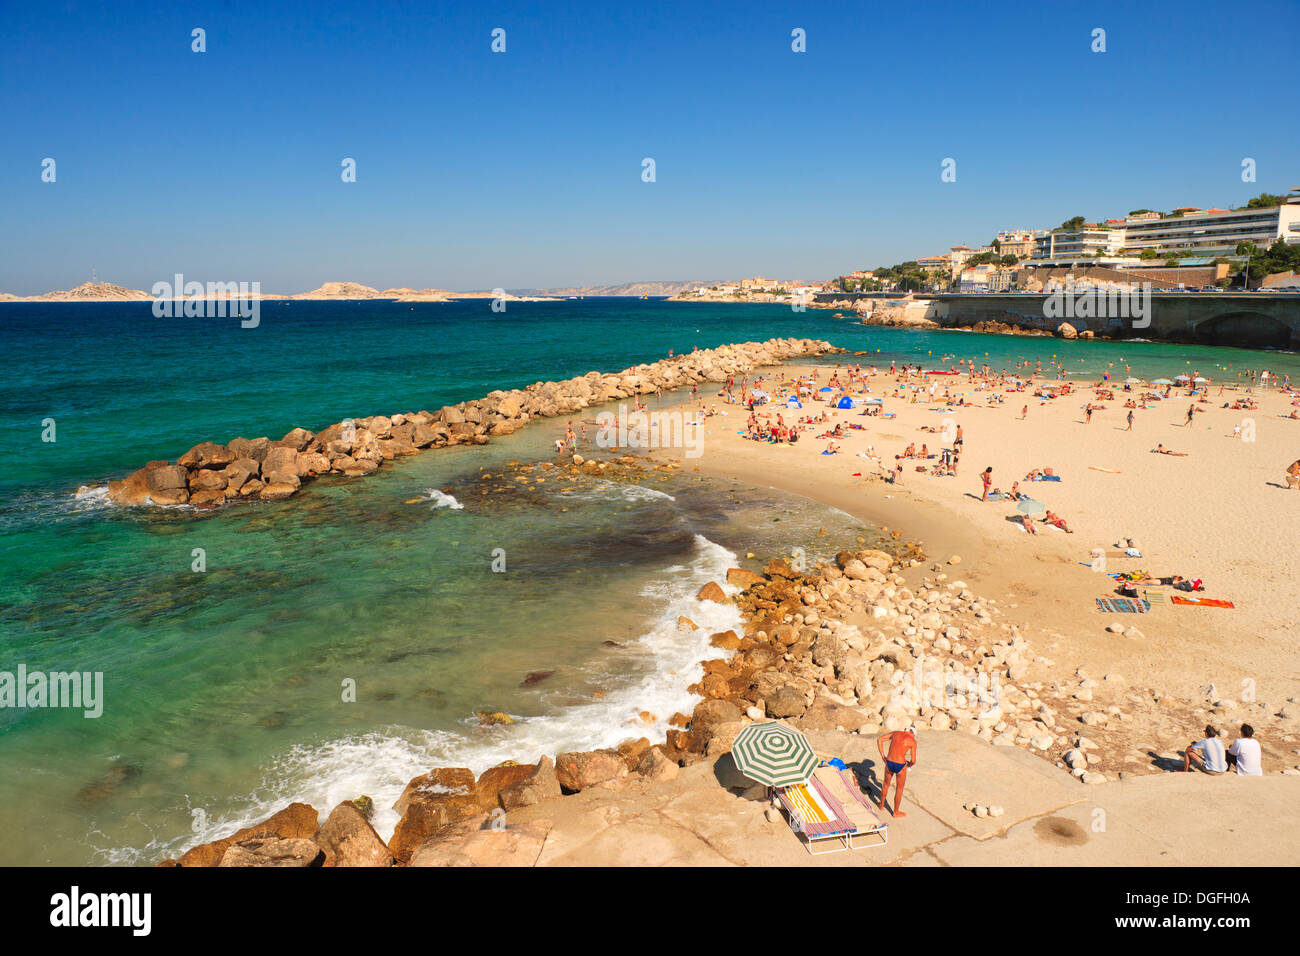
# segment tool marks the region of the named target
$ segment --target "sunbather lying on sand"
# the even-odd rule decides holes
[[[1052,511],[1048,510],[1045,516],[1046,523],[1054,526],[1067,533],[1074,533],[1069,528],[1065,520]]]
[[[1182,457],[1186,457],[1187,453],[1176,452],[1165,448],[1162,444],[1158,444],[1156,448],[1152,449],[1152,453]]]

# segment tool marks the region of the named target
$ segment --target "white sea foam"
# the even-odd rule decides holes
[[[660,490],[636,484],[622,484],[597,478],[590,488],[580,491],[576,491],[565,489],[560,492],[561,497],[587,501],[608,501],[613,500],[636,501],[661,500],[676,501],[675,497]]]
[[[374,801],[374,825],[381,837],[389,839],[400,817],[392,808],[409,780],[438,766],[468,767],[478,774],[506,760],[531,763],[543,755],[611,747],[630,737],[663,738],[674,712],[690,713],[698,698],[685,689],[703,678],[702,661],[720,653],[708,643],[710,634],[740,627],[741,615],[735,606],[697,600],[695,595],[705,582],[724,582],[727,569],[736,566],[736,554],[697,534],[692,559],[669,569],[643,589],[643,595],[658,601],[662,611],[643,634],[614,653],[628,655],[625,671],[644,672],[642,679],[610,690],[603,698],[567,708],[555,714],[521,719],[509,725],[433,731],[399,727],[293,748],[265,769],[262,786],[238,801],[238,807],[218,817],[206,817],[194,833],[166,844],[157,842],[143,848],[101,851],[100,856],[108,863],[129,864],[181,853],[186,847],[218,838],[262,820],[295,800],[327,812],[341,801],[368,794]],[[678,630],[678,616],[685,615],[699,626],[695,631]],[[737,589],[723,584],[729,594]]]
[[[444,508],[448,508],[452,510],[463,510],[464,505],[458,501],[455,497],[438,489],[428,489],[426,493],[426,499],[433,503],[431,505],[432,509]]]

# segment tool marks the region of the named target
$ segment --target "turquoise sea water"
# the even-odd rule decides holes
[[[486,304],[264,303],[258,329],[221,319],[158,320],[146,304],[20,304],[0,306],[0,337],[7,359],[0,404],[0,669],[102,671],[105,713],[94,720],[70,710],[0,709],[0,863],[153,862],[302,798],[323,810],[364,792],[375,798],[381,834],[396,822],[389,807],[408,778],[439,764],[474,767],[661,733],[708,652],[707,634],[735,624],[732,610],[693,601],[695,590],[752,551],[762,557],[803,545],[815,559],[870,533],[841,514],[786,495],[701,481],[689,473],[641,484],[548,482],[502,496],[479,497],[479,474],[549,457],[559,421],[542,423],[484,447],[431,452],[399,462],[366,479],[316,481],[290,501],[211,512],[117,509],[74,490],[121,476],[153,458],[174,459],[198,440],[281,435],[295,425],[315,429],[344,418],[427,408],[594,369],[612,371],[693,348],[786,335],[814,337],[890,359],[932,365],[948,354],[1008,368],[1020,359],[1060,359],[1073,373],[1097,375],[1112,362],[1147,378],[1196,369],[1215,379],[1262,367],[1300,379],[1296,355],[1132,343],[1122,345],[864,327],[817,310],[794,315],[788,308],[590,299],[555,303],[513,303],[500,315]],[[480,709],[509,712],[516,723],[483,729],[473,715]],[[677,630],[678,613],[705,625],[689,635]],[[207,570],[192,571],[195,549],[202,549]],[[344,701],[345,681],[356,681],[356,702]],[[40,440],[53,418],[56,442]]]

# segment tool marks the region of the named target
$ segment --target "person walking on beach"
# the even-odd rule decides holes
[[[908,768],[915,765],[917,757],[917,744],[914,726],[880,736],[877,741],[878,749],[885,766],[879,806],[885,811],[888,792],[891,780],[896,779],[896,790],[893,813],[893,817],[900,818],[907,816],[900,808]]]
[[[1026,419],[1028,409],[1028,405],[1023,405],[1021,415],[1020,417],[1022,421]]]
[[[1186,419],[1185,426],[1191,426],[1196,409],[1194,404],[1189,406]]]
[[[988,501],[988,495],[990,490],[992,477],[992,467],[988,466],[981,474],[981,478],[983,486],[981,501]]]
[[[1132,409],[1129,409],[1127,416],[1127,426],[1126,431],[1132,431],[1134,418],[1134,413]]]

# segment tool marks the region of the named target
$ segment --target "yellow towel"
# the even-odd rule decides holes
[[[826,823],[832,819],[822,808],[820,804],[809,791],[805,783],[787,787],[783,790],[787,799],[803,821],[807,823]]]

